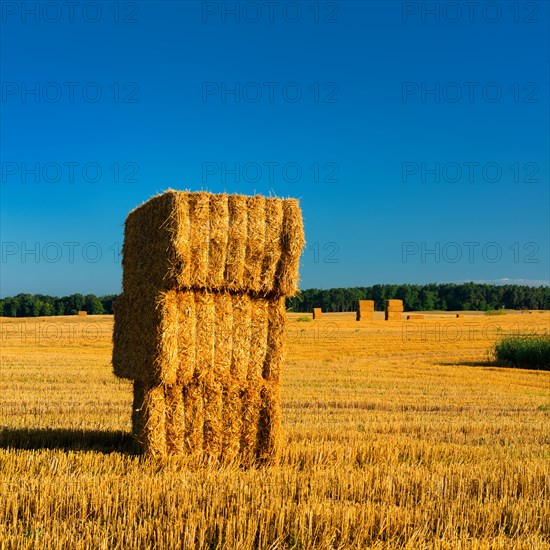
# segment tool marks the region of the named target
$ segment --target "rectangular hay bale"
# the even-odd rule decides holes
[[[367,320],[374,320],[374,308],[375,304],[374,300],[357,300],[356,321]]]
[[[304,245],[303,221],[297,199],[264,198],[260,196],[218,195],[205,192],[187,192],[170,190],[151,199],[131,212],[126,219],[122,259],[124,292],[137,292],[147,285],[157,290],[190,289],[231,290],[241,292],[273,293],[290,296],[297,292],[299,259]]]

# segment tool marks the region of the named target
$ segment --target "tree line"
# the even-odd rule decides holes
[[[499,285],[469,283],[461,284],[436,284],[416,285],[410,284],[394,285],[382,284],[366,287],[319,289],[309,289],[288,300],[287,306],[295,312],[309,312],[315,307],[321,307],[323,311],[334,312],[355,311],[357,300],[375,300],[375,310],[383,311],[386,299],[402,299],[406,311],[428,311],[432,310],[451,311],[463,311],[468,310],[483,311],[499,309],[550,309],[550,286],[535,287],[515,285]]]
[[[320,289],[308,289],[300,292],[297,296],[287,299],[287,308],[296,312],[310,312],[315,307],[319,307],[328,312],[340,312],[355,311],[357,299],[375,300],[375,310],[383,310],[387,299],[403,299],[405,311],[428,311],[433,310],[450,311],[473,310],[482,311],[500,309],[550,309],[550,286],[535,287],[515,285],[494,285],[470,283],[458,284],[433,284],[424,285],[377,285],[366,287]],[[59,297],[40,294],[20,294],[0,299],[0,316],[9,317],[28,317],[66,315],[75,315],[80,311],[85,311],[89,314],[112,314],[114,301],[118,295],[97,296],[93,294],[84,295],[77,293],[69,296]]]
[[[9,317],[35,317],[42,316],[75,315],[80,311],[86,311],[89,315],[100,314],[112,314],[113,310],[113,303],[117,295],[109,295],[97,297],[93,294],[84,295],[77,293],[69,296],[58,297],[40,294],[21,294],[11,297],[0,299],[0,316]]]

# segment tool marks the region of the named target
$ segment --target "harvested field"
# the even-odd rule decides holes
[[[463,319],[424,311],[424,320],[389,324],[378,311],[372,323],[357,324],[354,313],[326,314],[317,323],[296,323],[299,314],[288,315],[286,360],[281,385],[283,441],[279,466],[244,470],[231,466],[187,465],[184,458],[171,459],[161,466],[134,454],[131,432],[132,382],[114,378],[110,367],[112,317],[101,316],[19,319],[1,319],[2,357],[0,408],[0,539],[6,548],[56,547],[85,548],[171,547],[217,548],[455,548],[549,549],[550,537],[550,372],[496,368],[488,354],[496,340],[507,334],[549,332],[550,314],[486,316],[467,312]],[[236,376],[247,376],[237,364],[228,366]],[[261,410],[262,419],[271,411]]]

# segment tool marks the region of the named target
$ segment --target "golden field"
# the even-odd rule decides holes
[[[301,322],[302,314],[288,314],[287,354],[282,387],[284,446],[281,466],[246,470],[228,466],[186,464],[179,459],[157,464],[135,455],[130,437],[131,383],[116,379],[111,370],[112,316],[1,319],[0,422],[0,548],[126,549],[131,548],[225,548],[306,549],[310,548],[550,549],[550,372],[498,368],[491,363],[490,351],[494,341],[507,334],[550,332],[550,312],[488,316],[472,314],[457,319],[448,314],[427,314],[421,319],[384,322],[378,312],[374,322],[355,322],[355,313],[323,314],[321,321]]]

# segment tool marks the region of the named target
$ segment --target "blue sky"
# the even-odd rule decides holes
[[[1,296],[24,292],[64,295],[75,292],[102,294],[120,292],[121,269],[118,256],[126,213],[153,195],[168,188],[300,197],[308,240],[301,267],[301,288],[369,285],[378,283],[487,282],[549,283],[549,4],[545,2],[419,2],[382,1],[298,2],[110,2],[41,2],[37,13],[34,2],[2,2],[0,135],[1,179]]]

